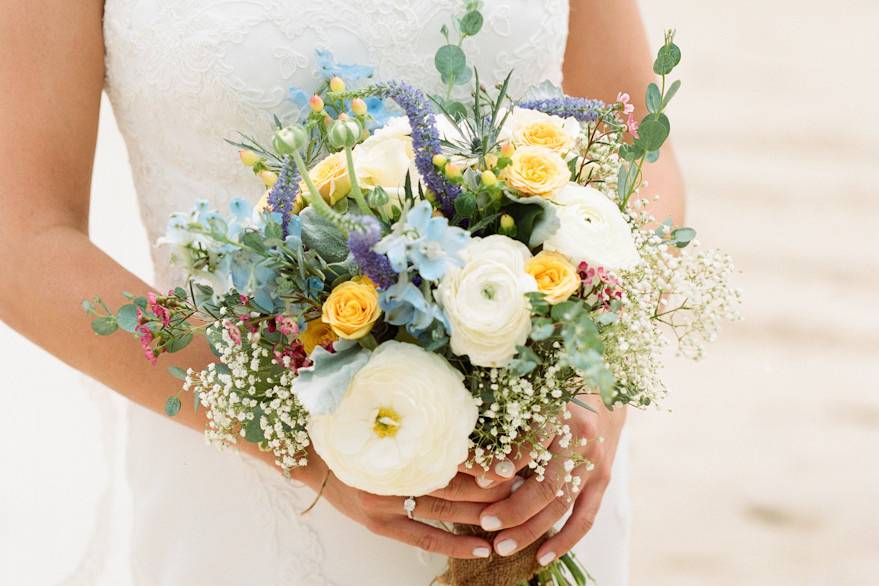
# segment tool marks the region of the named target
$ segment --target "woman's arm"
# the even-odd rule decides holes
[[[644,95],[648,84],[654,81],[651,53],[635,0],[570,0],[569,34],[564,66],[564,90],[569,95],[599,98],[613,103],[620,91],[630,93],[639,119],[646,111]],[[592,411],[573,404],[569,406],[572,416],[568,423],[576,437],[591,440],[585,447],[573,449],[580,457],[594,463],[594,470],[582,465],[572,473],[580,477],[582,489],[574,501],[572,513],[562,529],[540,546],[536,558],[541,565],[546,565],[567,552],[591,529],[611,476],[611,469],[626,416],[626,407],[608,411],[597,397],[588,397]],[[561,457],[553,460],[543,483],[530,478],[508,499],[487,506],[481,513],[481,523],[484,529],[500,530],[494,540],[495,550],[501,555],[510,555],[526,547],[541,537],[560,520],[571,506],[568,496],[558,496],[564,474],[559,464],[572,451],[556,442],[549,449]],[[642,195],[662,194],[661,200],[652,202],[651,209],[658,222],[671,217],[676,224],[682,223],[684,212],[683,181],[672,149],[666,143],[659,161],[646,169],[645,175],[651,182]],[[604,441],[593,441],[600,436]]]
[[[180,385],[162,366],[150,367],[133,337],[99,338],[92,333],[87,316],[80,309],[81,301],[95,294],[115,300],[122,291],[145,292],[149,287],[88,241],[90,183],[104,73],[104,51],[102,31],[103,0],[32,0],[0,13],[0,87],[7,88],[0,93],[0,253],[0,319],[71,366],[95,378],[142,406],[161,412],[167,396]],[[344,485],[327,472],[322,460],[312,453],[309,465],[296,471],[296,477],[318,491],[324,483],[324,496],[339,510],[374,532],[427,550],[458,558],[486,557],[490,544],[481,538],[453,535],[405,517],[402,498],[372,496]],[[428,519],[476,524],[483,503],[509,495],[509,484],[483,491],[472,479],[458,478],[442,495],[419,497],[419,516]],[[173,361],[197,368],[213,360],[206,344],[192,344]],[[204,429],[204,410],[181,409],[175,420],[198,430]],[[271,453],[260,453],[253,443],[241,442],[240,449],[273,464]]]
[[[614,102],[619,91],[629,93],[636,107],[635,114],[638,120],[646,114],[645,92],[648,84],[656,80],[651,66],[658,47],[651,49],[644,28],[636,0],[570,0],[569,33],[564,66],[564,90],[569,95],[600,98],[608,102]],[[673,148],[668,142],[662,149],[661,157],[656,163],[646,165],[644,174],[650,185],[642,193],[652,196],[658,194],[662,197],[651,205],[652,212],[659,222],[671,217],[676,225],[683,223],[685,207],[683,180]]]

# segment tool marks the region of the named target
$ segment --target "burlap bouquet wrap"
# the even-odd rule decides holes
[[[536,560],[537,551],[549,536],[545,535],[534,543],[510,556],[501,556],[492,551],[491,557],[484,559],[458,559],[450,558],[447,571],[436,579],[436,583],[451,586],[519,586],[529,581],[540,568]],[[454,524],[453,532],[460,535],[474,535],[492,542],[496,533],[486,531],[477,526]]]

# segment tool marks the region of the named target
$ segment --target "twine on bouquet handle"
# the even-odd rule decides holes
[[[501,556],[493,551],[488,559],[460,559],[450,558],[448,568],[445,573],[437,578],[437,583],[452,586],[518,586],[529,581],[540,569],[536,556],[538,549],[550,536],[546,534],[534,543],[510,556]],[[454,524],[453,529],[454,534],[478,536],[492,542],[497,533],[486,531],[477,526]]]

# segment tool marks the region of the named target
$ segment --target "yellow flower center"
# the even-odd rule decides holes
[[[401,423],[401,417],[393,408],[383,407],[378,410],[374,421],[373,430],[376,435],[381,438],[394,437],[399,430]]]

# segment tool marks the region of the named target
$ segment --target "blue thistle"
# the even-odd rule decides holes
[[[392,81],[377,84],[377,95],[393,100],[405,113],[411,127],[416,166],[427,188],[436,195],[442,211],[447,215],[452,215],[454,202],[461,192],[460,187],[447,181],[436,169],[433,163],[433,156],[441,152],[441,145],[435,118],[426,95],[416,88],[404,82]]]
[[[371,216],[362,216],[357,218],[361,227],[350,232],[348,239],[349,250],[363,273],[373,281],[378,289],[384,290],[396,283],[397,275],[392,268],[389,260],[386,255],[374,252],[373,247],[382,237],[380,224],[376,218]]]
[[[601,109],[605,107],[605,103],[600,100],[566,96],[552,98],[522,101],[518,105],[519,107],[534,110],[564,118],[572,117],[581,122],[592,122],[597,119]]]
[[[288,236],[290,217],[293,210],[293,206],[298,194],[300,178],[298,171],[288,158],[285,158],[283,166],[279,175],[278,180],[269,193],[268,197],[268,201],[271,211],[281,215],[282,222],[282,226],[284,237]]]

